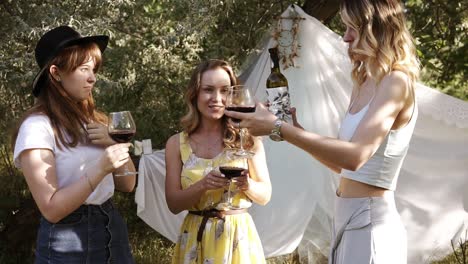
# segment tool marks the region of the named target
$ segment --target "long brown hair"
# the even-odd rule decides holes
[[[101,52],[98,46],[94,42],[81,45],[76,45],[65,48],[48,63],[46,73],[45,71],[46,79],[40,93],[36,99],[34,106],[25,113],[14,132],[12,143],[14,144],[19,131],[19,128],[26,118],[33,114],[44,114],[49,118],[54,132],[56,142],[58,147],[64,146],[67,148],[74,147],[80,142],[86,142],[86,133],[85,124],[92,122],[106,123],[107,119],[106,115],[96,110],[92,94],[85,100],[77,102],[71,98],[60,83],[54,79],[48,69],[54,64],[62,71],[66,73],[71,73],[86,61],[95,60],[95,67],[94,71],[97,72],[101,64]]]
[[[409,78],[409,82],[412,89],[419,73],[419,63],[417,59],[415,46],[411,35],[406,25],[406,21],[402,4],[397,0],[344,0],[341,4],[341,14],[343,22],[358,32],[357,46],[350,51],[357,54],[364,55],[366,59],[363,62],[359,61],[353,61],[354,66],[352,72],[353,79],[360,85],[365,81],[366,77],[372,76],[377,82],[381,81],[383,77],[392,71],[397,70],[404,72]]]
[[[219,68],[223,69],[229,76],[231,86],[238,84],[238,80],[233,71],[231,66],[225,61],[221,60],[212,59],[200,63],[193,71],[185,93],[184,99],[188,109],[186,114],[182,117],[180,122],[183,129],[188,135],[192,134],[200,125],[200,113],[197,107],[197,101],[201,85],[201,81],[203,74],[207,71]],[[239,132],[230,125],[226,116],[222,116],[222,122],[224,129],[224,145],[227,147],[235,148],[239,147],[240,141]],[[248,149],[252,148],[254,143],[252,136],[247,132],[245,136],[245,140],[244,147]]]

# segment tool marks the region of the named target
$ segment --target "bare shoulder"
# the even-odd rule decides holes
[[[386,80],[400,82],[405,82],[405,84],[408,80],[408,76],[405,72],[398,70],[396,70],[391,72],[385,76],[384,76],[383,80],[388,79]]]
[[[381,81],[379,85],[380,87],[378,91],[386,96],[396,99],[402,99],[406,97],[408,93],[408,88],[407,84],[408,82],[408,78],[407,74],[401,71],[393,71],[385,76]]]
[[[402,89],[406,89],[407,84],[409,80],[408,78],[409,78],[407,74],[401,71],[392,71],[382,79],[381,84],[384,85],[390,85],[395,87],[399,87]]]
[[[178,134],[174,134],[167,140],[166,145],[166,153],[168,149],[169,150],[178,150],[180,145],[180,139],[179,141],[180,135]]]

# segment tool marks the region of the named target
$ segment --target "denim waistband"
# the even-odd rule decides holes
[[[124,221],[110,199],[99,205],[82,205],[65,217],[56,223],[49,222],[42,216],[39,229],[36,250],[36,263],[129,263],[134,263],[129,245],[127,228]]]

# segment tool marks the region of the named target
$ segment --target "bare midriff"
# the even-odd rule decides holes
[[[344,198],[351,198],[374,197],[380,197],[384,196],[386,192],[391,192],[391,191],[380,187],[374,186],[343,177],[340,177],[340,182],[339,186],[337,190],[337,196]]]

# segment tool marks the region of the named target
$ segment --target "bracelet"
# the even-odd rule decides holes
[[[93,192],[94,192],[94,188],[91,182],[91,181],[88,176],[86,172],[85,174],[85,177],[92,191]]]

